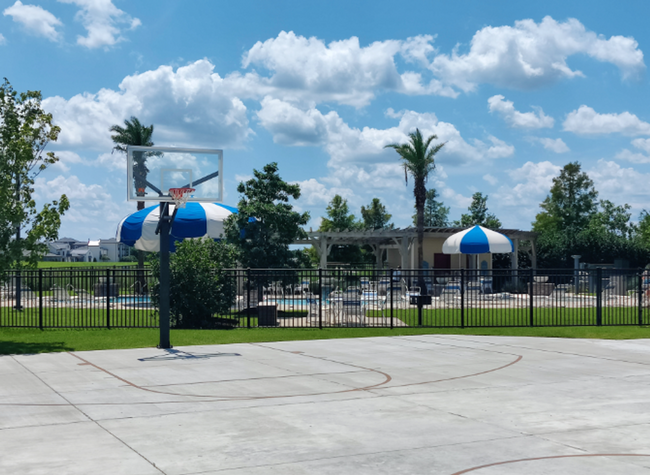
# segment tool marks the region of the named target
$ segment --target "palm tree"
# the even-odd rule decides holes
[[[416,205],[417,221],[418,255],[418,268],[421,269],[423,264],[424,210],[426,199],[426,189],[425,184],[428,178],[429,173],[435,169],[435,162],[434,157],[446,143],[441,143],[430,147],[432,141],[438,138],[435,134],[430,136],[425,141],[417,128],[416,131],[409,134],[409,143],[401,144],[388,144],[384,148],[392,148],[396,150],[404,167],[406,184],[408,184],[408,175],[412,175],[414,182],[414,193]]]
[[[123,153],[127,153],[127,145],[148,146],[153,146],[152,136],[154,128],[153,124],[148,127],[142,125],[136,117],[132,116],[129,120],[124,121],[125,127],[114,125],[110,127],[109,131],[115,133],[111,137],[115,145],[113,149]],[[135,152],[133,157],[134,161],[134,178],[136,190],[147,188],[142,180],[146,178],[149,171],[146,165],[146,154],[143,152]],[[144,273],[139,271],[136,279],[139,284],[137,291],[144,292],[146,288],[146,284]],[[137,251],[138,265],[138,269],[142,270],[144,267],[144,251]],[[137,201],[137,211],[144,209],[145,205],[144,201]],[[136,195],[141,196],[141,192],[139,190]]]
[[[118,125],[111,126],[109,130],[115,134],[111,136],[112,140],[116,144],[113,149],[122,152],[126,153],[127,149],[127,145],[148,146],[153,146],[152,137],[154,128],[153,124],[148,127],[142,125],[136,117],[132,116],[129,120],[124,120],[125,128]],[[135,152],[133,156],[134,162],[134,176],[136,190],[145,189],[145,183],[141,183],[142,178],[146,178],[148,172],[145,153],[141,152]],[[144,201],[137,201],[137,210],[144,210]]]

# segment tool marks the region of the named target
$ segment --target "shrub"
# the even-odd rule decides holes
[[[226,314],[234,303],[236,294],[236,280],[224,270],[235,266],[235,252],[234,247],[221,241],[188,239],[176,245],[176,252],[170,255],[170,323],[173,328],[216,328],[225,326],[232,326],[232,322],[214,317],[215,315]],[[152,301],[155,306],[159,306],[160,284],[158,280],[152,290]],[[158,260],[152,260],[152,269],[155,276],[159,276],[160,268]]]

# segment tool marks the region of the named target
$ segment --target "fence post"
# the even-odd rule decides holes
[[[534,302],[533,298],[534,292],[534,269],[530,267],[529,286],[529,326],[534,327]]]
[[[246,309],[247,319],[247,328],[251,328],[251,315],[250,317],[251,309],[250,305],[251,291],[251,272],[250,268],[251,267],[247,268],[247,305]]]
[[[106,269],[106,287],[105,291],[106,301],[106,321],[107,329],[111,329],[110,318],[110,288],[111,290],[110,281],[110,269]]]
[[[638,276],[638,284],[637,282],[638,287],[637,291],[638,299],[638,322],[639,326],[643,325],[643,271],[641,271]]]
[[[461,267],[461,282],[460,286],[461,304],[461,328],[465,328],[465,302],[464,298],[465,284],[465,269]]]
[[[596,271],[596,322],[597,326],[602,326],[602,268],[597,268]]]
[[[394,283],[393,279],[394,275],[394,270],[392,267],[389,272],[389,287],[390,309],[390,328],[392,329],[394,328],[393,313],[393,287]]]
[[[322,292],[323,287],[322,282],[323,282],[322,269],[323,268],[319,267],[318,272],[318,289],[319,297],[318,301],[319,309],[318,307],[319,317],[319,329],[323,330],[322,319],[322,310],[323,290]]]
[[[39,267],[38,272],[38,278],[39,298],[39,329],[43,331],[43,269]]]
[[[420,295],[422,295],[422,290],[426,291],[426,287],[423,274],[423,269],[418,269],[417,283],[420,288]],[[417,298],[418,320],[418,325],[420,328],[423,324],[423,307],[421,298]]]

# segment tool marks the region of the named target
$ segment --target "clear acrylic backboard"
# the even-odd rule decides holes
[[[223,150],[164,147],[127,146],[127,184],[128,190],[127,197],[128,201],[151,201],[155,202],[174,201],[169,192],[169,188],[194,188],[187,201],[204,202],[223,202]]]

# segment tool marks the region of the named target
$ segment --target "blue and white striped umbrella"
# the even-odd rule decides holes
[[[442,248],[442,252],[446,254],[471,254],[494,253],[509,253],[514,252],[514,247],[512,242],[507,236],[478,225],[455,234],[446,239]]]
[[[188,202],[185,208],[179,208],[173,223],[170,235],[170,251],[175,251],[175,242],[188,238],[196,238],[209,237],[215,239],[221,238],[223,231],[223,221],[230,215],[237,212],[237,208],[215,203]],[[120,222],[117,229],[116,240],[123,243],[141,250],[158,253],[160,236],[155,234],[159,219],[160,207],[156,205],[141,210],[126,217]],[[174,212],[174,205],[170,204],[169,214]]]

